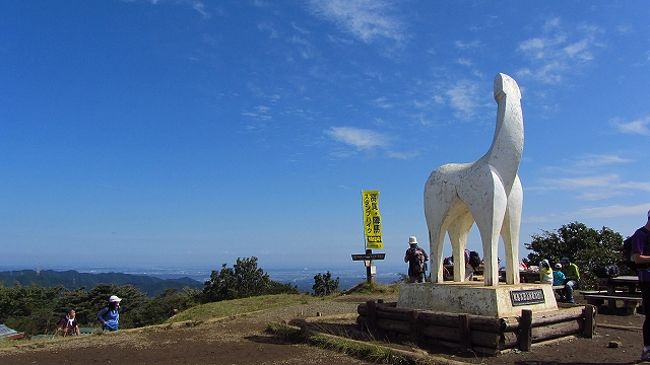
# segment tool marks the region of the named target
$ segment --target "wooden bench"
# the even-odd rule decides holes
[[[633,296],[629,296],[618,294],[583,294],[584,297],[588,304],[599,306],[605,303],[603,302],[607,300],[608,307],[613,313],[616,309],[616,301],[622,301],[627,314],[635,314],[637,309],[642,301],[642,297]]]

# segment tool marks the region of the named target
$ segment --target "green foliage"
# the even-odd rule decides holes
[[[573,222],[562,226],[556,232],[545,231],[540,235],[533,235],[530,243],[525,244],[526,249],[533,251],[527,256],[527,261],[536,265],[544,258],[548,259],[552,264],[559,262],[562,257],[567,257],[580,268],[581,280],[580,285],[584,288],[592,288],[596,286],[597,280],[595,274],[596,270],[605,266],[619,263],[623,237],[618,233],[606,227],[596,230],[578,222]]]
[[[164,292],[152,300],[148,301],[134,310],[130,318],[134,327],[138,327],[162,323],[178,313],[194,306],[198,304],[201,292],[196,289],[187,288],[182,290],[174,289],[169,289]]]
[[[272,281],[267,273],[257,265],[257,257],[251,257],[249,258],[237,258],[235,265],[231,268],[224,263],[220,271],[212,271],[211,275],[209,280],[205,282],[202,294],[202,301],[203,303],[225,300],[270,294],[287,293],[298,293],[295,286],[280,283]]]
[[[178,311],[184,310],[198,303],[200,291],[193,289],[169,289],[157,297],[150,299],[139,289],[131,285],[123,285],[101,284],[88,291],[84,289],[67,290],[62,287],[46,288],[34,285],[26,286],[19,285],[9,288],[0,286],[0,322],[5,323],[10,327],[30,335],[51,333],[56,329],[56,324],[65,314],[70,309],[76,309],[77,319],[81,326],[97,326],[96,313],[107,304],[107,300],[110,295],[116,295],[123,298],[120,308],[120,328],[129,328],[163,322]]]
[[[319,273],[313,277],[315,282],[312,287],[315,296],[326,296],[334,293],[338,291],[339,287],[339,278],[332,279],[332,275],[328,270],[325,274]]]

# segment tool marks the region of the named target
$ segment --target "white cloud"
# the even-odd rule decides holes
[[[594,218],[605,218],[628,217],[644,217],[650,208],[650,203],[645,203],[631,206],[625,205],[613,205],[587,208],[581,209],[576,215]]]
[[[650,115],[643,117],[627,122],[619,120],[614,120],[613,123],[619,132],[627,134],[636,134],[646,136],[650,136]]]
[[[196,11],[204,18],[208,18],[212,15],[206,11],[205,4],[201,1],[193,1],[192,4],[192,8]]]
[[[393,158],[396,159],[406,160],[411,159],[419,155],[418,154],[417,152],[409,151],[411,152],[403,151],[387,151],[386,153],[387,157]]]
[[[621,157],[617,155],[609,154],[589,154],[584,156],[576,161],[576,167],[585,167],[589,168],[598,167],[609,165],[617,165],[624,164],[632,162],[632,160]]]
[[[464,58],[458,58],[456,62],[460,65],[466,66],[470,67],[474,65],[473,64],[471,60]]]
[[[328,1],[312,0],[310,3],[310,9],[314,14],[334,23],[347,32],[366,43],[370,43],[375,40],[382,38],[400,42],[405,38],[402,22],[393,13],[392,6],[387,2],[380,0],[336,0]]]
[[[518,51],[530,60],[530,65],[522,68],[517,72],[518,76],[532,78],[547,84],[558,84],[564,80],[567,72],[578,70],[580,66],[590,63],[595,59],[594,50],[603,45],[598,37],[602,32],[599,27],[585,25],[569,29],[563,28],[559,18],[551,18],[542,27],[542,34],[522,41],[518,46]]]
[[[561,189],[574,189],[579,188],[600,187],[609,186],[620,181],[619,175],[614,174],[608,174],[608,175],[576,177],[570,178],[556,178],[545,180],[550,186]]]
[[[270,114],[271,108],[267,106],[263,105],[257,105],[252,110],[248,110],[241,113],[241,115],[251,119],[255,119],[261,121],[267,121],[273,119],[272,115]]]
[[[465,42],[458,40],[457,39],[454,43],[455,47],[462,50],[477,48],[481,45],[480,41],[476,40],[469,42]]]
[[[331,127],[324,133],[336,141],[337,141],[353,147],[358,150],[368,150],[374,148],[385,148],[388,144],[388,138],[382,134],[371,130],[352,127],[347,127]]]
[[[451,87],[450,89],[446,91],[446,95],[449,99],[450,106],[455,110],[455,115],[462,118],[467,118],[472,116],[478,106],[478,85],[474,84],[467,80],[461,80]]]
[[[310,34],[310,30],[309,32],[307,29],[300,27],[293,22],[291,22],[291,27],[302,34],[307,35],[305,34]]]
[[[274,39],[279,37],[278,31],[276,30],[274,25],[272,23],[264,22],[262,23],[258,23],[257,26],[258,30],[268,33],[270,38]]]
[[[631,205],[620,205],[618,204],[584,208],[575,211],[560,213],[549,213],[542,216],[534,216],[524,217],[526,223],[544,223],[556,221],[560,221],[575,220],[577,216],[581,219],[595,218],[602,219],[611,219],[615,218],[628,217],[642,221],[650,208],[650,203],[641,203],[643,204]]]
[[[385,97],[379,97],[375,99],[374,98],[373,103],[380,108],[385,109],[389,109],[393,108],[393,104],[389,102],[387,98]]]

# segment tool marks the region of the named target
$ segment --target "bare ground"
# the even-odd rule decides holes
[[[204,322],[157,326],[141,329],[120,331],[119,333],[96,335],[39,342],[29,342],[0,350],[0,364],[236,364],[326,364],[339,365],[368,363],[339,353],[285,341],[264,332],[268,323],[287,321],[297,318],[355,313],[358,304],[369,298],[361,296],[345,296],[333,300],[321,301],[280,309],[275,309],[245,316]],[[641,351],[641,328],[644,317],[640,315],[629,316],[597,314],[597,334],[593,339],[571,338],[534,346],[531,352],[512,352],[493,357],[484,357],[470,353],[441,350],[430,355],[475,364],[629,364],[638,361]],[[616,348],[609,348],[611,341],[616,341],[620,346]],[[340,323],[352,327],[352,318],[346,323]],[[396,299],[388,297],[387,301]]]

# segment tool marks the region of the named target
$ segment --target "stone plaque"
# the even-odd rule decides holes
[[[512,306],[520,306],[525,305],[545,303],[544,293],[542,289],[527,289],[525,290],[515,290],[510,292]]]

